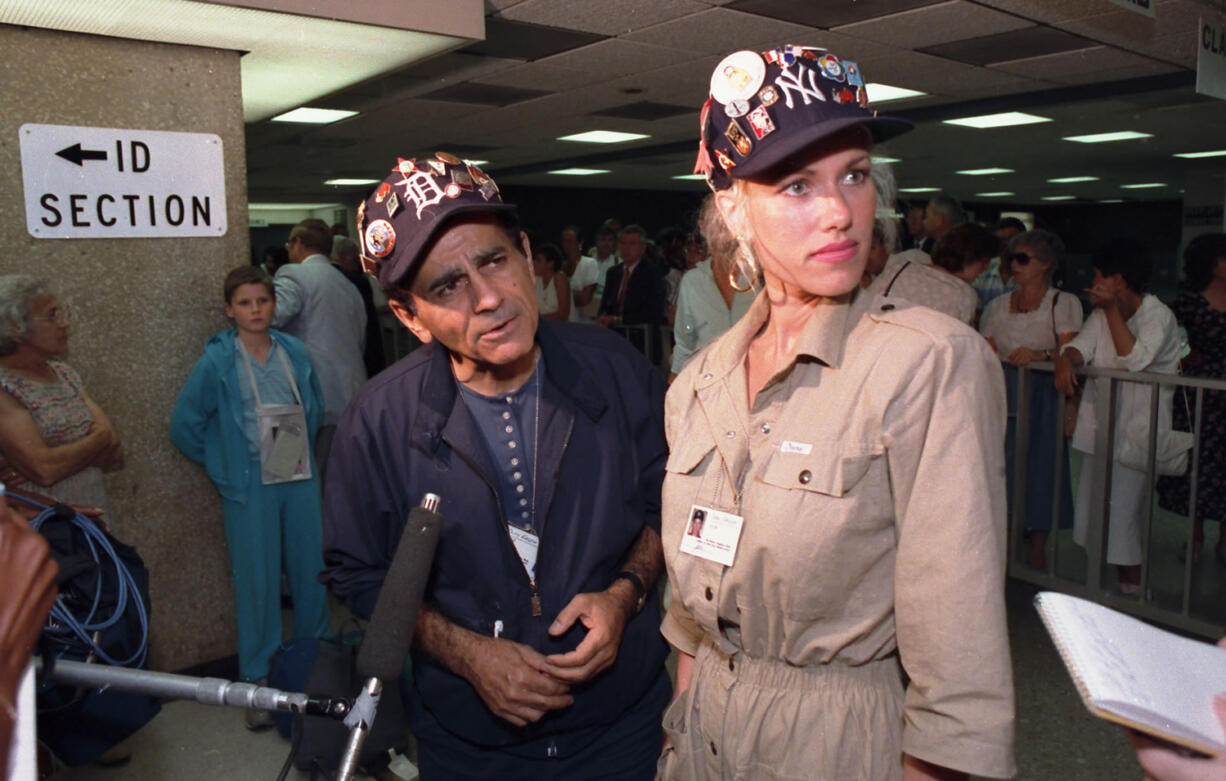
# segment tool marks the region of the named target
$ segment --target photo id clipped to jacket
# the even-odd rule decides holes
[[[681,542],[680,551],[730,567],[734,560],[744,520],[741,516],[697,505],[693,505]]]

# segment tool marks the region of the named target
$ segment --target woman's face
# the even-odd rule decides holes
[[[800,298],[841,296],[853,290],[860,282],[871,243],[876,193],[872,182],[867,134],[860,128],[852,128],[813,145],[786,161],[766,178],[745,181],[743,196],[734,207],[735,196],[729,190],[721,208],[735,235],[753,235],[753,245],[767,281]]]
[[[553,266],[549,259],[542,253],[536,252],[533,256],[533,270],[537,277],[547,277],[553,272]]]
[[[51,356],[67,351],[70,326],[67,308],[53,295],[42,295],[31,299],[29,303],[29,336],[20,339],[44,355]]]
[[[1020,285],[1041,281],[1046,282],[1050,264],[1038,257],[1032,248],[1024,244],[1019,244],[1010,254],[1025,254],[1030,260],[1024,263],[1017,259],[1011,260],[1011,268],[1014,280]]]
[[[706,245],[692,240],[686,244],[686,269],[692,269],[706,258],[707,254],[707,249]]]

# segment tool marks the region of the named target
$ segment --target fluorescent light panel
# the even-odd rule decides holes
[[[560,137],[556,140],[589,143],[618,143],[649,138],[648,134],[628,133],[624,132],[601,130],[596,130]]]
[[[1051,122],[1051,118],[1031,114],[1023,112],[1005,112],[996,114],[982,115],[945,120],[944,124],[950,124],[981,129],[1015,126]]]
[[[925,92],[878,83],[869,83],[865,85],[869,102],[878,104],[890,101],[928,95]]]
[[[609,173],[611,171],[607,169],[571,168],[567,168],[548,171],[547,173],[555,175],[561,175],[584,176]]]
[[[1184,153],[1177,153],[1172,155],[1178,158],[1189,159],[1196,159],[1216,157],[1226,156],[1226,150],[1213,150],[1211,151],[1194,152]]]
[[[389,2],[382,5],[395,11],[392,25],[380,26],[196,0],[108,0],[104,2],[48,2],[44,0],[5,0],[0,5],[0,22],[126,39],[144,40],[245,52],[240,61],[243,112],[246,123],[262,120],[354,84],[465,45],[476,38],[404,30],[406,13],[415,13],[419,19],[411,24],[417,29],[460,30],[462,22],[447,22],[446,18],[481,20],[480,4],[448,2],[449,16],[422,10],[430,4],[415,3],[416,11],[406,12]],[[285,7],[295,4],[282,2],[275,4]]]
[[[891,164],[901,162],[901,159],[887,156],[871,156],[871,162],[874,164]]]
[[[1102,143],[1129,140],[1133,140],[1152,137],[1152,134],[1135,131],[1117,131],[1112,132],[1064,137],[1063,140],[1080,143]]]
[[[377,184],[380,180],[376,179],[360,178],[336,178],[323,181],[325,185],[338,186],[360,186]]]
[[[705,180],[705,175],[701,174],[688,174],[684,175],[679,175],[671,177],[672,179],[677,180],[691,181],[692,180]]]
[[[463,161],[468,164],[477,167],[487,165],[490,161],[486,160],[472,159],[463,158]]]
[[[976,193],[976,197],[1002,197],[1013,196],[1014,194],[1013,192],[1002,191],[998,192],[992,192]]]
[[[956,171],[957,174],[975,176],[1014,173],[1013,169],[994,167],[996,168],[969,169]]]
[[[908,188],[899,188],[898,191],[905,193],[920,193],[939,192],[941,188],[933,187],[912,187]]]
[[[1166,187],[1167,183],[1150,182],[1152,183],[1137,183],[1121,185],[1121,189],[1149,189]]]
[[[269,121],[280,122],[310,124],[328,124],[357,115],[357,111],[306,107],[301,107],[272,117]]]
[[[1041,199],[1045,201],[1062,201],[1073,200],[1077,196],[1069,195],[1058,195],[1054,196],[1043,196]]]
[[[1071,177],[1052,178],[1045,180],[1049,183],[1078,183],[1095,181],[1099,181],[1100,177],[1090,176],[1073,176]]]
[[[1097,202],[1099,203],[1106,204],[1123,203],[1123,199],[1102,199]]]

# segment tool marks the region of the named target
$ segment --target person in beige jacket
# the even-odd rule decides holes
[[[661,631],[680,652],[675,697],[664,717],[666,745],[657,769],[663,779],[914,779],[1012,776],[1014,704],[1004,605],[1005,533],[1003,446],[1005,402],[1001,370],[986,340],[963,324],[926,309],[859,291],[877,205],[869,151],[872,143],[904,131],[909,124],[869,112],[858,67],[819,48],[789,46],[767,52],[736,51],[717,66],[703,113],[700,164],[712,188],[704,223],[716,258],[735,253],[737,284],[756,281],[764,287],[745,317],[691,361],[670,388],[665,411],[670,450],[663,493],[662,539],[674,596]],[[704,518],[699,535],[685,534],[697,512]]]

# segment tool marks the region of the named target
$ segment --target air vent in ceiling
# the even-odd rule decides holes
[[[630,119],[650,121],[682,115],[695,114],[694,107],[646,101],[642,101],[628,104],[590,112],[595,116]]]

